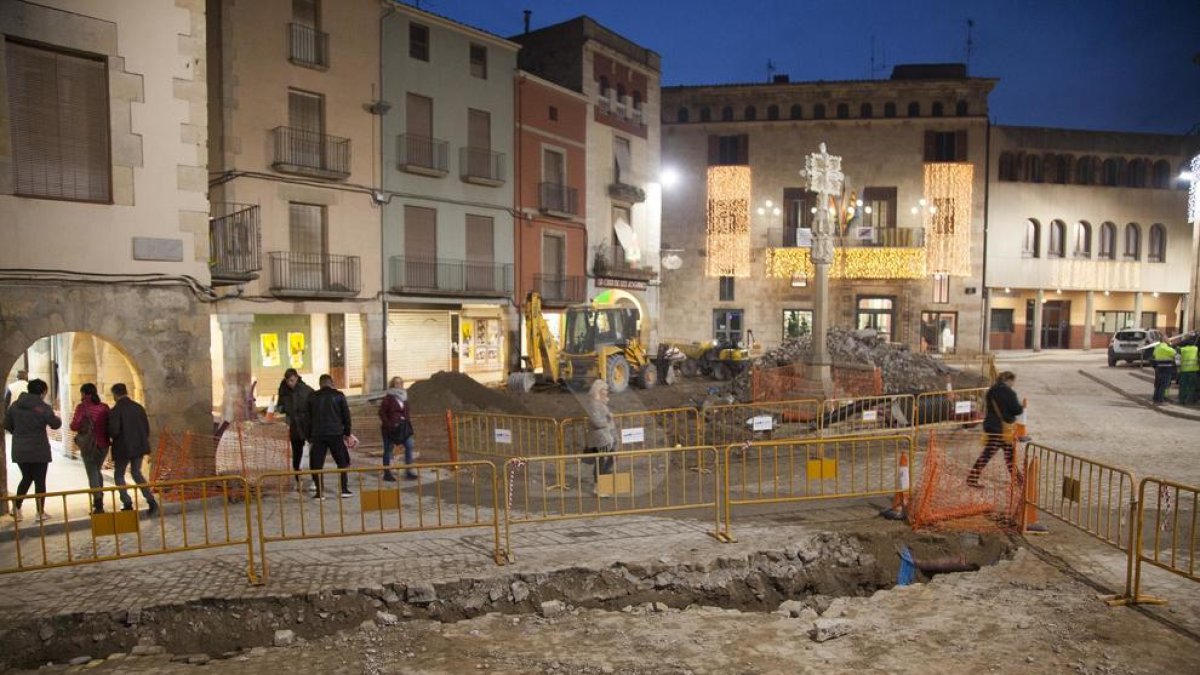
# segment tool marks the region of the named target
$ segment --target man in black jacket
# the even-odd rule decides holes
[[[1017,474],[1014,462],[1014,440],[1013,426],[1018,416],[1024,412],[1023,407],[1011,384],[1015,381],[1015,374],[1010,371],[1004,371],[998,374],[996,383],[986,392],[986,415],[983,426],[986,437],[985,448],[969,472],[966,482],[970,487],[983,487],[979,481],[981,473],[997,450],[1003,450],[1010,476],[1015,478]]]
[[[319,389],[308,398],[308,438],[310,442],[310,469],[317,472],[323,469],[327,451],[332,455],[337,467],[342,470],[350,465],[350,457],[344,440],[351,435],[351,417],[345,396],[333,386],[333,379],[329,374],[322,374],[319,379]],[[324,499],[322,475],[314,473],[313,478],[316,490],[313,498]],[[348,474],[342,473],[340,477],[342,499],[353,497],[348,488]]]
[[[111,440],[111,450],[114,463],[114,484],[120,486],[126,486],[125,475],[127,468],[135,484],[141,486],[141,491],[148,505],[147,516],[152,517],[159,513],[159,505],[151,490],[143,485],[148,482],[142,472],[142,465],[145,457],[150,451],[149,437],[150,427],[145,408],[129,397],[125,383],[116,383],[111,388],[111,393],[116,401],[107,419],[107,431]],[[123,489],[118,491],[123,505],[122,510],[133,510],[133,502],[127,490]]]
[[[292,471],[299,471],[309,425],[308,414],[308,400],[313,391],[309,385],[302,380],[296,369],[290,368],[285,371],[284,378],[280,385],[277,395],[277,412],[285,415],[289,430],[289,437],[292,453]],[[297,487],[299,487],[299,477],[297,477]]]

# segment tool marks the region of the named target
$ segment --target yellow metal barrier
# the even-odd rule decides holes
[[[454,413],[453,418],[454,436],[459,454],[504,458],[520,456],[551,456],[557,454],[559,445],[558,422],[553,418],[484,413]]]
[[[836,399],[826,399],[823,403],[819,422],[823,435],[840,436],[863,434],[871,434],[875,435],[899,433],[898,430],[910,430],[914,428],[915,419],[914,408],[915,398],[910,395],[886,395],[878,396]]]
[[[462,461],[412,465],[419,478],[390,482],[381,480],[387,467],[374,467],[273,473],[262,476],[256,486],[259,540],[264,581],[269,577],[266,549],[268,543],[276,542],[479,527],[491,527],[494,539],[494,560],[500,565],[498,487],[493,463],[485,461]],[[317,499],[308,489],[315,479],[321,482],[323,499]],[[340,498],[338,484],[344,479],[350,493],[349,498]]]
[[[126,486],[132,505],[131,510],[121,510],[118,486],[5,497],[11,506],[24,501],[23,519],[13,522],[12,540],[0,542],[0,573],[71,566],[136,557],[230,546],[245,546],[247,554],[247,575],[252,584],[256,580],[248,483],[242,476],[222,476],[157,482]],[[144,517],[146,505],[140,487],[145,487],[158,495],[160,509],[154,517]],[[168,505],[163,503],[162,494],[184,490],[195,495],[195,499]],[[38,503],[49,518],[39,523],[28,506]],[[98,495],[105,509],[104,513],[90,514],[91,506]]]
[[[829,438],[728,445],[723,460],[725,507],[725,536],[732,540],[731,523],[733,507],[737,505],[769,504],[839,498],[866,497],[911,492],[906,468],[912,465],[913,440],[909,435]]]
[[[720,447],[733,443],[798,438],[818,435],[822,406],[821,401],[814,399],[797,400],[713,406],[703,410],[704,443]]]
[[[1135,539],[1129,555],[1133,564],[1132,586],[1126,598],[1119,599],[1112,604],[1165,604],[1165,599],[1141,595],[1142,564],[1148,564],[1193,581],[1200,581],[1200,572],[1197,568],[1197,549],[1200,545],[1198,522],[1200,507],[1200,487],[1154,477],[1146,477],[1139,483],[1138,496],[1139,505]],[[1153,509],[1153,523],[1149,519],[1149,509]],[[1150,553],[1145,552],[1149,543]]]
[[[694,408],[667,409],[613,414],[616,431],[615,442],[619,450],[666,448],[677,446],[691,447],[701,445],[702,433],[699,412]],[[561,421],[561,454],[567,455],[583,453],[587,446],[588,421],[586,417],[566,418]]]
[[[1136,482],[1132,473],[1127,470],[1034,443],[1025,445],[1024,465],[1026,481],[1032,484],[1025,492],[1024,502],[1123,551],[1129,551],[1135,526],[1138,501],[1135,491]]]
[[[922,393],[917,396],[915,402],[914,424],[920,431],[933,427],[963,427],[981,423],[986,415],[986,388],[976,388],[945,391],[935,391]]]
[[[718,450],[712,447],[686,447],[625,451],[597,454],[573,454],[555,458],[537,457],[509,459],[506,465],[505,549],[512,558],[511,527],[516,524],[611,516],[655,513],[691,509],[712,509],[714,521],[713,537],[721,537],[720,512],[721,494],[718,473],[700,469],[717,466]],[[557,466],[565,463],[569,484],[565,490],[551,483],[558,479]]]

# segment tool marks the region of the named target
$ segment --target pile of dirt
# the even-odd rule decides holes
[[[523,404],[499,390],[490,388],[461,373],[440,371],[428,379],[412,385],[408,390],[408,400],[414,414],[439,414],[448,409],[458,412],[493,412],[523,415],[528,413]]]

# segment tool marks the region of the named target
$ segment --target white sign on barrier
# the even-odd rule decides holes
[[[496,443],[512,444],[512,433],[510,429],[500,429],[498,428],[494,430],[494,437]]]
[[[751,419],[751,426],[753,431],[769,431],[773,429],[773,417],[769,415],[759,415],[761,416],[756,416]]]
[[[956,401],[954,410],[955,414],[969,414],[973,412],[973,401]]]
[[[637,443],[644,442],[644,427],[638,427],[636,428],[621,429],[621,443]]]
[[[862,413],[862,420],[872,422],[877,420],[877,410],[864,410]]]

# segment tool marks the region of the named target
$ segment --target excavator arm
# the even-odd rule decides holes
[[[529,359],[530,368],[535,371],[540,369],[546,379],[555,382],[560,380],[559,363],[559,348],[556,340],[550,331],[541,310],[541,298],[537,292],[531,292],[527,297],[524,310],[525,318],[527,346],[530,354]]]

